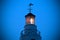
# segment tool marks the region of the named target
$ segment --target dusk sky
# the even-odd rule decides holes
[[[3,12],[2,18],[3,20],[2,19],[3,27],[3,37],[4,35],[7,39],[8,40],[19,40],[20,34],[20,32],[24,29],[25,21],[25,15],[29,13],[29,9],[28,11],[29,5],[28,7],[29,3],[33,3],[32,10],[32,14],[34,14],[36,16],[35,23],[37,27],[37,29],[41,32],[40,36],[41,34],[42,40],[54,40],[52,38],[57,34],[58,22],[58,10],[57,6],[58,8],[57,4],[57,0],[6,0],[4,1],[3,2],[3,7],[2,5],[3,10],[2,8]]]

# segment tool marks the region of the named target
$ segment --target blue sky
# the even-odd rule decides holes
[[[58,0],[5,0],[3,3],[3,13],[2,17],[3,21],[2,19],[3,27],[3,34],[7,39],[14,40],[19,40],[20,34],[20,32],[24,29],[25,21],[25,17],[24,16],[29,13],[28,8],[29,8],[28,4],[29,6],[29,3],[33,3],[34,4],[32,8],[33,9],[32,12],[35,16],[36,15],[35,23],[37,26],[37,28],[41,33],[42,40],[52,40],[52,39],[57,33],[58,19],[58,13],[57,2],[56,1]]]

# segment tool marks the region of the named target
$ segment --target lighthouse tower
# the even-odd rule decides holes
[[[26,23],[24,27],[24,31],[23,29],[21,32],[20,40],[41,40],[40,32],[37,30],[37,26],[35,24],[35,15],[31,13],[31,6],[34,4],[30,3],[29,6],[30,6],[29,11],[29,12],[26,16],[25,14]]]

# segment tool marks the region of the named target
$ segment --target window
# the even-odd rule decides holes
[[[26,19],[26,23],[29,24],[34,24],[34,18],[27,17]]]
[[[34,19],[32,17],[30,20],[31,25],[32,24],[34,24]]]

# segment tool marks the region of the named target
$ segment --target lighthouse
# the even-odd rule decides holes
[[[26,16],[25,14],[25,21],[26,19],[24,29],[21,31],[20,40],[41,40],[41,38],[40,31],[37,30],[37,26],[35,24],[35,18],[36,16],[30,11],[32,10],[31,7],[33,4],[31,3],[30,2],[29,7],[30,5],[29,12]]]

